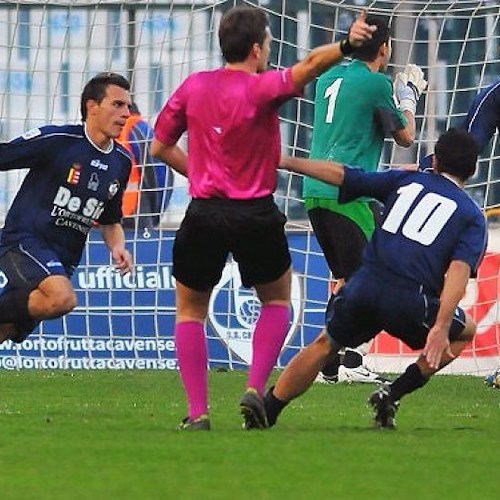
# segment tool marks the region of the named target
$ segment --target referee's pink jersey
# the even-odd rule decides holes
[[[271,70],[258,74],[222,68],[214,70],[194,73],[187,78],[171,96],[158,116],[155,126],[155,138],[165,145],[175,145],[183,132],[188,130],[188,167],[189,193],[194,198],[213,198],[250,199],[262,197],[272,194],[276,187],[277,171],[281,150],[278,107],[292,97],[301,95],[301,90],[294,87],[291,77],[291,69]]]

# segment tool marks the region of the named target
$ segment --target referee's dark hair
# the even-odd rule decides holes
[[[261,8],[247,7],[240,6],[229,9],[223,16],[220,23],[219,32],[219,42],[222,54],[226,62],[230,63],[241,62],[247,58],[252,48],[255,43],[262,47],[266,34],[266,29],[269,25],[269,20],[267,15]]]
[[[362,46],[355,49],[352,55],[354,57],[364,61],[372,61],[376,59],[380,46],[385,43],[388,44],[391,37],[389,22],[389,18],[368,14],[366,17],[366,23],[369,25],[373,25],[377,26],[376,31],[372,34],[372,38],[364,42]]]
[[[82,92],[80,108],[83,122],[85,122],[87,117],[87,109],[86,105],[89,100],[93,100],[99,103],[102,101],[106,94],[106,90],[109,85],[115,85],[125,90],[130,91],[130,84],[128,80],[120,74],[109,72],[102,72],[93,77],[85,86]]]
[[[463,182],[467,181],[475,172],[476,170],[479,147],[473,135],[463,129],[451,128],[441,135],[436,144],[434,152],[436,160],[436,170],[440,173],[448,173],[458,178]]]

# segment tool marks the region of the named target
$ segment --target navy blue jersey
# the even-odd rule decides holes
[[[381,271],[386,275],[412,282],[421,287],[423,291],[439,297],[444,283],[444,276],[452,260],[465,261],[471,267],[471,275],[475,276],[485,251],[487,242],[486,220],[479,207],[460,186],[444,175],[428,172],[393,170],[369,173],[359,169],[347,167],[345,171],[345,179],[340,191],[340,202],[347,202],[360,196],[370,196],[384,203],[384,209],[382,222],[365,248],[363,264],[370,268]]]
[[[491,85],[481,90],[474,99],[468,111],[467,117],[460,127],[472,134],[478,144],[480,153],[485,149],[497,129],[500,129],[500,79]],[[429,154],[419,160],[419,170],[425,170],[432,167],[432,160],[433,154]]]
[[[478,142],[480,151],[484,149],[494,135],[495,131],[500,128],[500,79],[496,82],[480,91],[474,99],[469,109],[463,128],[470,132]]]
[[[28,132],[10,142],[0,145],[0,170],[28,168],[28,172],[9,210],[1,236],[1,245],[3,249],[17,246],[20,242],[41,240],[56,252],[64,266],[74,267],[79,263],[88,232],[96,223],[109,224],[120,222],[122,215],[121,207],[123,194],[131,168],[131,161],[128,152],[117,143],[108,151],[102,151],[88,139],[82,125],[71,125],[59,126],[50,125]]]

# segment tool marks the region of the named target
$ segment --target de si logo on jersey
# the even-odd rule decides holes
[[[252,336],[260,311],[260,302],[253,289],[243,288],[237,264],[233,260],[225,265],[221,279],[214,289],[209,304],[209,321],[215,332],[231,351],[246,363],[250,365],[252,354]],[[285,341],[285,346],[295,333],[301,312],[302,294],[299,277],[293,273],[292,280],[291,319],[289,329]]]

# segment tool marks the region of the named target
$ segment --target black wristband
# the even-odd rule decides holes
[[[355,49],[350,43],[348,37],[347,37],[340,41],[340,50],[344,56],[349,55],[353,53]]]

